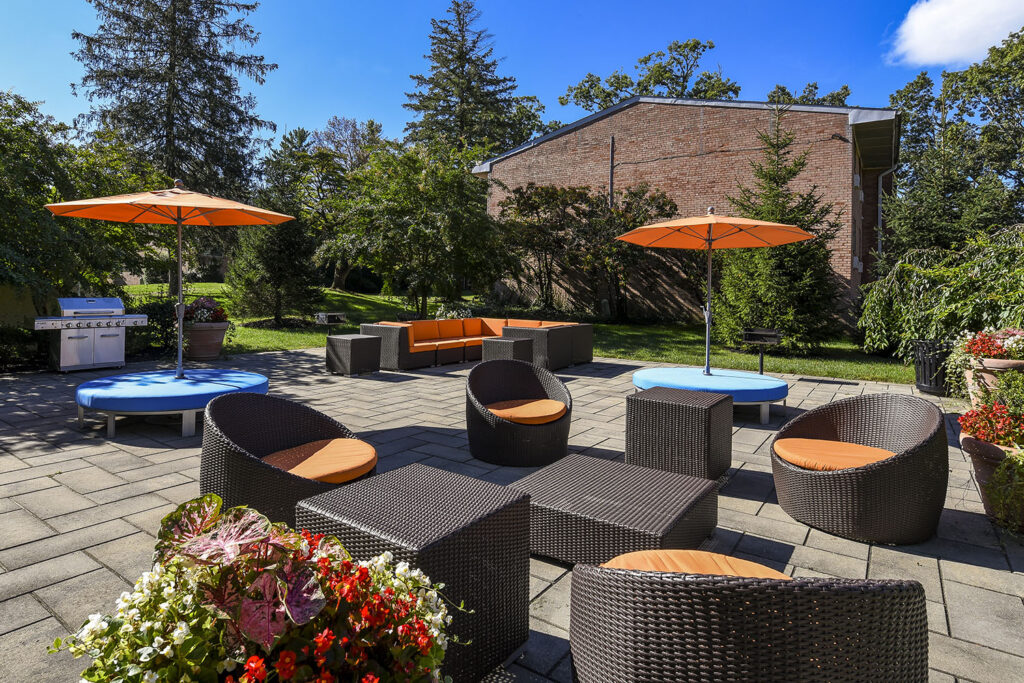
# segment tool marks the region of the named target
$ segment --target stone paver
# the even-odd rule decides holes
[[[106,439],[103,421],[93,416],[78,430],[72,396],[75,384],[112,372],[95,371],[63,375],[52,373],[0,376],[0,682],[31,680],[74,681],[85,662],[46,654],[45,647],[94,611],[111,611],[115,598],[148,566],[160,520],[179,502],[197,494],[201,436],[181,439],[179,425],[172,419],[121,418],[116,439]],[[791,385],[789,406],[773,407],[770,425],[760,426],[756,410],[737,409],[734,419],[733,464],[720,490],[719,525],[708,549],[756,560],[797,576],[880,577],[915,578],[924,584],[928,599],[931,681],[1013,681],[1024,668],[1024,542],[995,529],[984,516],[970,464],[957,445],[955,419],[948,419],[950,482],[946,508],[936,537],[916,546],[880,547],[834,537],[794,521],[777,505],[767,446],[776,430],[788,419],[808,409],[845,396],[876,392],[915,393],[911,386],[782,375]],[[496,467],[472,458],[465,436],[464,383],[470,364],[351,378],[325,375],[322,349],[238,356],[219,365],[266,373],[273,394],[301,401],[336,418],[376,446],[382,472],[417,461],[505,485],[531,473],[533,469]],[[511,664],[488,678],[495,681],[571,681],[568,635],[571,567],[538,558],[530,559],[531,635],[528,645]],[[575,398],[569,450],[599,457],[623,459],[625,399],[632,391],[631,375],[636,369],[660,364],[602,359],[559,373]],[[955,415],[957,403],[945,400],[942,407]],[[154,364],[137,364],[131,370],[152,369]]]

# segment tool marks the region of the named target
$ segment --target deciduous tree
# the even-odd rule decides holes
[[[765,97],[768,102],[785,105],[795,104],[818,105],[845,106],[851,91],[848,85],[843,85],[838,89],[819,96],[819,87],[817,82],[811,82],[806,85],[800,94],[796,94],[781,84],[777,84],[773,90]]]

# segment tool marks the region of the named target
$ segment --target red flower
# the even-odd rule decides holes
[[[378,676],[377,676],[372,673],[368,673],[361,679],[360,683],[379,683],[380,680]]]
[[[262,683],[267,675],[263,658],[253,655],[247,661],[244,667],[245,671],[244,677],[251,681],[258,681]]]
[[[286,650],[279,655],[278,660],[274,663],[274,667],[277,671],[280,678],[286,681],[291,679],[295,672],[296,664],[296,653]]]
[[[967,353],[977,358],[1005,358],[1006,352],[1001,339],[994,335],[984,332],[979,332],[966,342],[964,348]]]
[[[325,669],[321,669],[316,679],[314,679],[315,683],[335,683],[336,679],[334,675]]]
[[[329,650],[335,639],[335,635],[331,629],[325,628],[322,632],[316,635],[313,640],[317,644],[314,653],[316,656],[321,657]]]

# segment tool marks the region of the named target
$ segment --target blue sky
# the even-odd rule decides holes
[[[521,93],[537,95],[547,107],[546,117],[568,122],[584,114],[578,108],[560,106],[556,98],[590,70],[603,76],[618,68],[631,71],[637,58],[677,40],[695,37],[717,43],[703,67],[719,67],[742,86],[741,98],[759,100],[780,81],[792,89],[814,80],[826,91],[848,83],[853,91],[849,104],[886,107],[889,95],[923,69],[957,68],[984,55],[985,49],[1024,24],[1024,1],[1008,0],[866,0],[853,4],[827,0],[786,2],[590,1],[479,0],[483,24],[493,35],[501,73],[516,76]],[[381,121],[388,136],[400,136],[409,113],[401,106],[411,85],[409,74],[425,71],[430,17],[443,15],[447,1],[340,2],[328,0],[267,0],[249,19],[263,37],[257,49],[280,66],[263,86],[248,85],[258,98],[260,114],[279,124],[278,133],[299,126],[318,128],[332,115]],[[71,96],[69,84],[82,76],[81,66],[68,54],[77,46],[70,36],[72,30],[91,31],[97,26],[94,11],[84,0],[3,0],[4,21],[0,21],[0,87],[44,102],[42,110],[66,122],[89,107],[86,98]]]

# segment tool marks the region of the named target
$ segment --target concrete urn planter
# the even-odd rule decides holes
[[[962,432],[960,441],[962,449],[971,459],[985,512],[990,519],[998,521],[987,491],[988,485],[995,471],[1007,456],[1006,449],[998,445],[977,438],[966,432]],[[1016,502],[1017,506],[1024,507],[1024,495]]]
[[[972,359],[970,367],[965,373],[965,379],[972,406],[976,409],[981,403],[981,386],[991,390],[995,389],[999,383],[999,375],[1010,370],[1020,371],[1024,372],[1024,360],[993,359],[989,358],[986,359]]]
[[[230,322],[202,322],[188,324],[184,331],[186,357],[191,360],[214,360],[220,356],[225,335],[229,327]]]

